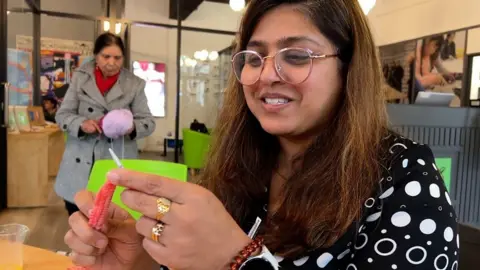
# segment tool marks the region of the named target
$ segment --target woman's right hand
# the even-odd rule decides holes
[[[76,194],[75,203],[80,210],[70,216],[69,221],[70,230],[66,234],[64,240],[67,245],[72,249],[71,258],[74,265],[91,267],[92,270],[125,270],[135,269],[140,264],[144,264],[148,265],[148,256],[142,245],[143,237],[136,232],[135,221],[126,211],[115,205],[111,204],[108,210],[108,220],[101,232],[95,230],[89,226],[87,217],[94,205],[94,195],[87,191],[82,191]],[[152,269],[145,267],[144,269]]]
[[[442,74],[436,74],[436,85],[438,85],[442,86],[448,84],[447,82]]]
[[[97,132],[101,134],[102,133],[101,129],[96,121],[89,119],[91,120],[86,120],[82,123],[81,127],[82,131],[88,134],[92,134],[96,132]]]

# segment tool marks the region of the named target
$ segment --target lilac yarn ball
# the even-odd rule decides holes
[[[125,135],[131,129],[133,125],[133,116],[130,110],[123,109],[115,110],[110,112],[104,117],[102,125],[103,131],[105,135],[110,138],[115,139]]]

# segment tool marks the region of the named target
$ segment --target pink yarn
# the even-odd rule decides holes
[[[116,139],[127,134],[128,131],[132,128],[133,124],[133,116],[130,110],[123,109],[113,110],[106,114],[102,122],[102,128],[105,135],[106,136],[113,139]]]

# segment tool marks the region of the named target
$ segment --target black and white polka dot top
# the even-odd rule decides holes
[[[458,270],[459,243],[456,216],[448,193],[439,171],[435,164],[432,152],[428,146],[419,144],[400,137],[389,138],[391,142],[389,151],[392,156],[390,163],[379,180],[380,186],[375,196],[366,200],[364,204],[364,215],[360,221],[352,225],[349,231],[342,236],[337,243],[327,249],[321,249],[310,252],[294,260],[289,260],[276,256],[282,269],[291,269],[308,270],[312,269],[339,270],[409,270],[413,269],[432,270]]]

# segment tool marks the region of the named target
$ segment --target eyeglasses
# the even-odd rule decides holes
[[[232,59],[232,64],[235,75],[238,81],[243,85],[253,85],[259,80],[265,64],[266,59],[273,58],[275,70],[279,77],[285,82],[291,84],[299,84],[305,81],[311,73],[314,59],[324,59],[338,56],[338,54],[322,55],[313,53],[312,50],[300,48],[284,48],[276,53],[275,55],[262,57],[258,52],[250,50],[241,51],[235,54]]]

